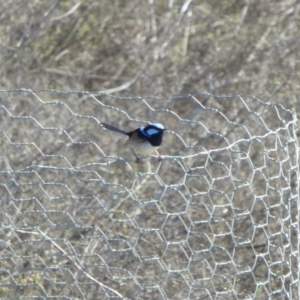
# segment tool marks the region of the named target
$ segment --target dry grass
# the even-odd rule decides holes
[[[299,83],[298,71],[299,51],[298,31],[299,5],[294,1],[251,1],[247,4],[240,1],[193,1],[184,12],[180,1],[155,1],[154,5],[132,1],[65,1],[37,1],[32,3],[16,0],[4,2],[0,15],[0,31],[5,38],[0,42],[2,90],[21,87],[36,89],[52,88],[67,91],[112,91],[114,96],[79,93],[25,92],[0,92],[0,131],[0,199],[2,207],[0,297],[5,299],[63,297],[74,299],[99,299],[127,297],[131,299],[211,299],[283,299],[297,295],[297,269],[298,241],[297,222],[298,164],[294,114],[279,106],[270,106],[246,96],[219,97],[210,95],[252,94],[266,101],[284,105],[288,109],[297,110]],[[122,148],[124,138],[102,129],[98,122],[105,122],[131,130],[147,122],[162,122],[168,129],[160,152],[167,157],[161,164],[154,158],[139,167],[130,161],[130,152]],[[195,96],[175,96],[206,92]]]

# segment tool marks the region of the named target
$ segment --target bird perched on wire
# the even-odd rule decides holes
[[[140,161],[138,154],[145,156],[150,155],[155,152],[159,155],[159,159],[161,159],[160,155],[158,154],[157,150],[162,143],[163,135],[164,131],[166,130],[162,124],[156,123],[141,127],[136,129],[132,131],[128,131],[128,132],[113,126],[106,123],[100,123],[103,127],[109,130],[125,135],[129,137],[125,144],[130,147],[133,153],[136,158],[136,164]]]

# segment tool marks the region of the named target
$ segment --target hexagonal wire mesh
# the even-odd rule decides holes
[[[251,96],[218,97],[206,94],[165,99],[151,98],[124,98],[101,94],[47,91],[13,90],[1,91],[0,132],[1,165],[0,174],[1,221],[0,298],[39,298],[54,297],[70,299],[104,299],[108,298],[157,299],[297,299],[299,272],[298,267],[299,245],[298,202],[298,165],[297,122],[295,114],[281,106],[266,104]],[[160,152],[165,157],[160,163],[156,157],[145,159],[142,164],[135,164],[131,151],[122,148],[125,137],[103,129],[98,122],[106,122],[129,131],[150,121],[163,123],[167,129]]]

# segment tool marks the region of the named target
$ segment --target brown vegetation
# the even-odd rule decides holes
[[[0,148],[1,247],[0,298],[17,299],[23,297],[68,297],[72,299],[99,299],[127,297],[131,299],[283,299],[297,295],[298,238],[297,221],[298,166],[295,116],[290,110],[298,110],[300,42],[299,38],[300,4],[295,0],[249,0],[195,1],[164,0],[133,1],[119,0],[81,0],[35,1],[7,0],[0,5],[0,91]],[[168,128],[161,151],[166,157],[162,164],[151,158],[151,171],[145,172],[147,165],[136,166],[119,157],[124,139],[102,129],[98,122],[107,122],[130,130],[146,122],[159,121]],[[53,89],[60,92],[6,91],[20,88],[35,90]],[[281,104],[285,107],[269,105],[262,102]],[[83,91],[108,93],[97,94]]]

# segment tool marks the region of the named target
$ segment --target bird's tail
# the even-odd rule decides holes
[[[109,130],[111,130],[115,132],[122,133],[120,134],[128,135],[128,132],[122,130],[118,128],[113,126],[106,123],[100,123],[103,127]]]

